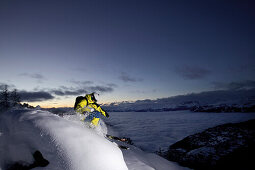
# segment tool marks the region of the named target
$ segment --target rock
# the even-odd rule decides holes
[[[33,153],[34,161],[32,164],[27,163],[29,162],[22,161],[11,163],[7,165],[5,169],[8,170],[28,170],[32,169],[36,167],[46,167],[49,163],[49,161],[44,158],[41,152],[37,150]]]
[[[226,124],[210,128],[200,133],[195,134],[191,135],[176,143],[170,146],[167,152],[166,156],[168,160],[177,162],[182,165],[197,169],[237,169],[254,169],[253,161],[255,161],[254,157],[255,151],[255,120],[250,120],[245,122],[233,124]]]

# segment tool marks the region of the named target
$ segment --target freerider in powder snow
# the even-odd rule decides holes
[[[104,116],[108,118],[109,116],[109,114],[105,111],[96,103],[97,101],[95,97],[95,93],[90,93],[92,94],[87,94],[83,97],[84,96],[78,96],[76,99],[74,107],[74,110],[78,113],[83,114],[88,116],[83,120],[90,121],[92,125],[97,126],[100,119],[100,113]],[[98,112],[93,112],[96,110]]]
[[[109,116],[109,114],[104,110],[96,103],[97,101],[95,97],[96,92],[94,92],[90,94],[86,94],[85,96],[79,96],[77,97],[75,102],[74,109],[78,114],[83,114],[86,116],[82,121],[86,122],[90,122],[90,127],[95,127],[98,125],[100,118],[100,114],[108,118]],[[106,137],[111,140],[115,140],[123,142],[128,142],[128,140],[126,140],[130,138],[121,138],[114,136],[108,135],[107,133]],[[125,146],[117,145],[122,149],[129,149],[129,148]]]

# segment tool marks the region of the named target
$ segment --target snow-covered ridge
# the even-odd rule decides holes
[[[102,135],[98,134],[92,129],[87,128],[81,123],[64,119],[58,116],[45,111],[37,110],[16,110],[3,113],[0,117],[0,165],[1,169],[7,164],[22,161],[32,163],[33,159],[32,154],[35,150],[39,150],[50,163],[46,169],[55,170],[60,169],[73,170],[126,170],[128,169],[124,161],[121,150],[113,143],[105,139]]]

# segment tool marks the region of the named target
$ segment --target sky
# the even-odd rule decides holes
[[[23,100],[35,105],[40,105],[44,107],[56,107],[73,106],[76,96],[84,95],[95,91],[99,93],[98,99],[99,103],[106,103],[122,101],[131,101],[147,99],[153,99],[206,91],[211,91],[226,88],[232,85],[240,84],[244,86],[254,84],[255,66],[255,3],[251,0],[235,0],[231,1],[219,0],[172,0],[107,0],[87,0],[0,0],[0,87],[7,83],[11,90],[15,88],[23,95]]]

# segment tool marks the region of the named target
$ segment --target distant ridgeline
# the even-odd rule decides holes
[[[185,95],[181,95],[172,97],[153,100],[148,99],[144,100],[138,100],[134,102],[125,101],[123,102],[117,102],[103,105],[105,110],[114,112],[156,112],[169,111],[188,110],[196,112],[255,112],[255,89],[250,89],[248,90],[229,90],[211,91],[199,93],[194,93]]]
[[[247,104],[249,103],[242,105],[233,104],[233,105],[222,104],[218,105],[208,105],[200,106],[196,106],[190,109],[191,111],[198,112],[255,112],[255,104],[253,103]]]
[[[179,105],[175,107],[163,108],[155,108],[157,109],[149,108],[140,109],[132,108],[133,107],[124,109],[125,108],[123,108],[104,106],[105,110],[106,110],[109,112],[157,112],[172,111],[189,110],[195,112],[218,112],[216,113],[225,112],[255,112],[255,104],[239,105],[235,104],[231,105],[224,104],[216,105],[198,105],[200,104],[192,106]]]

